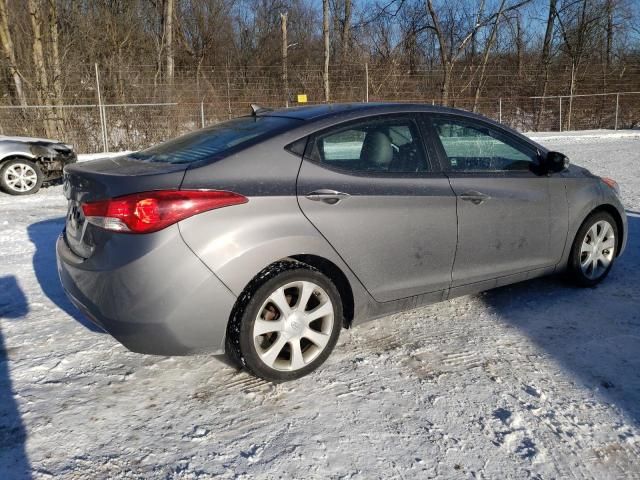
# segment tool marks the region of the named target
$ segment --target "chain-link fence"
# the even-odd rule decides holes
[[[297,94],[306,94],[308,104],[322,103],[324,99],[322,66],[289,67],[289,77],[284,81],[280,67],[203,67],[195,71],[177,71],[172,83],[160,82],[150,66],[100,74],[105,86],[100,85],[93,69],[80,69],[70,78],[64,101],[51,105],[34,105],[26,107],[0,105],[0,135],[44,136],[53,130],[59,139],[74,145],[78,152],[136,150],[188,131],[248,113],[250,102],[269,107],[297,106]],[[448,104],[454,107],[474,111],[522,131],[562,131],[566,130],[635,128],[640,125],[640,66],[627,66],[623,71],[604,74],[599,70],[583,72],[574,84],[574,95],[566,94],[571,77],[566,68],[557,67],[543,90],[555,94],[543,96],[523,95],[540,90],[540,76],[536,69],[516,71],[512,68],[494,68],[480,80],[476,71],[466,68],[455,73]],[[332,102],[371,102],[382,101],[439,104],[442,71],[435,68],[393,68],[371,67],[365,64],[335,67],[330,70],[330,98]]]

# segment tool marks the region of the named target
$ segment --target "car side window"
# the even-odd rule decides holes
[[[522,145],[510,139],[495,129],[477,122],[445,118],[433,118],[432,123],[446,155],[449,165],[447,169],[453,172],[530,171],[537,162],[537,152]]]
[[[336,168],[358,172],[383,172],[412,173],[428,171],[428,163],[420,140],[418,125],[412,118],[393,117],[368,119],[332,128],[315,136],[311,155],[312,159],[322,164]]]

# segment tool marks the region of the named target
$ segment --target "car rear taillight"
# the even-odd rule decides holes
[[[138,193],[105,200],[83,203],[82,208],[86,220],[92,224],[108,230],[126,233],[148,233],[155,232],[184,219],[203,212],[223,207],[245,203],[249,200],[245,197],[232,192],[224,191],[180,190],[164,190]]]

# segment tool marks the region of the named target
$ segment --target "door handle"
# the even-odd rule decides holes
[[[476,191],[469,191],[460,195],[460,198],[465,201],[469,201],[476,205],[478,205],[491,198],[490,196]]]
[[[337,191],[328,189],[320,189],[307,194],[305,197],[310,200],[315,201],[321,201],[328,204],[333,205],[344,199],[345,199],[351,196],[347,193]]]

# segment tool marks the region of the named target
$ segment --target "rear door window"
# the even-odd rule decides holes
[[[218,159],[231,153],[281,133],[299,124],[301,121],[297,119],[271,116],[252,116],[250,117],[243,117],[220,123],[204,129],[193,132],[129,155],[133,159],[151,162],[161,162],[181,164]]]

